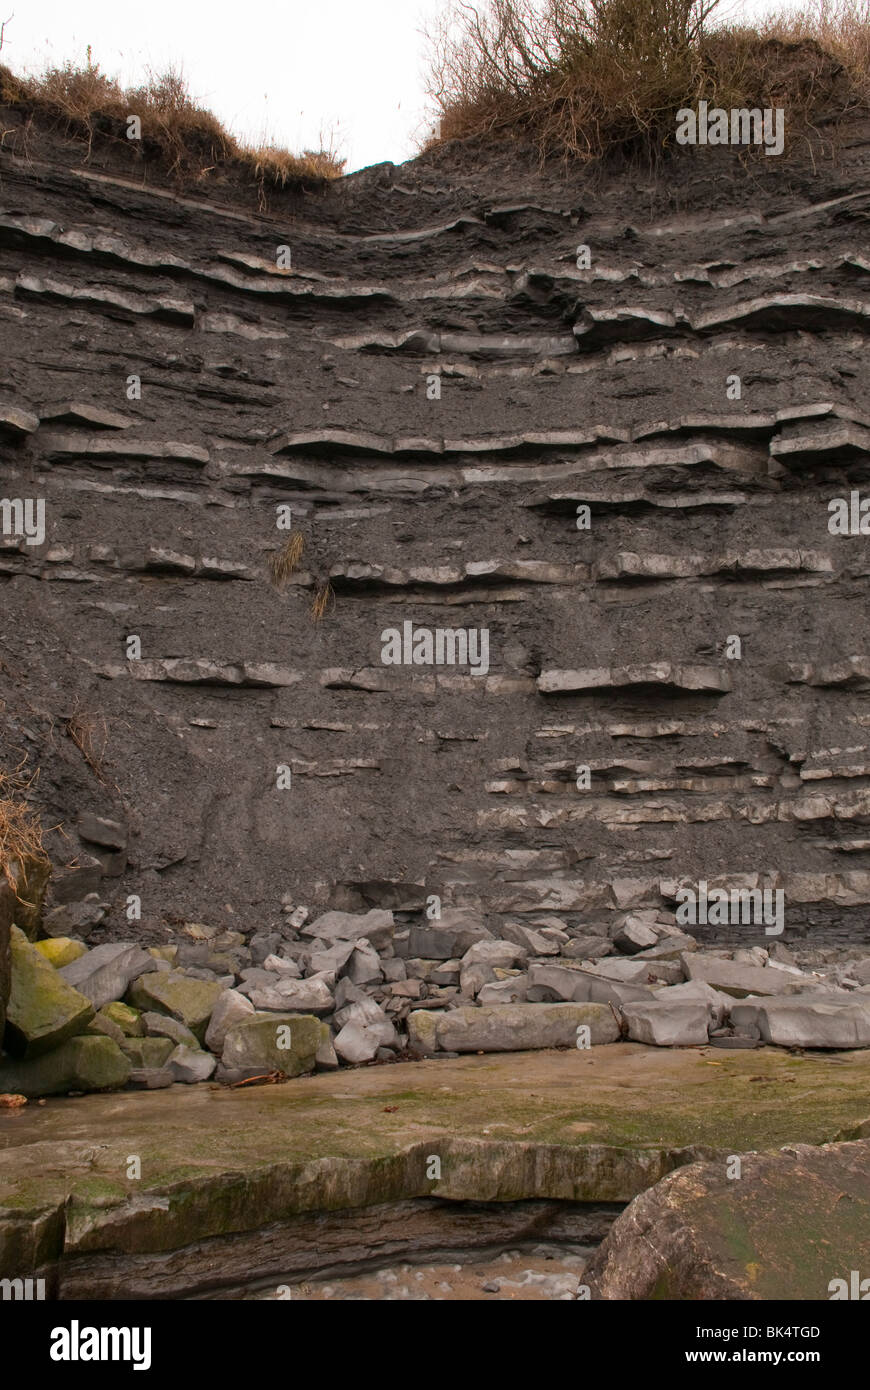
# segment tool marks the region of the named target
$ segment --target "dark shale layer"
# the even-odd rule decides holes
[[[0,494],[46,499],[46,542],[0,537],[1,755],[43,767],[38,788],[56,866],[95,850],[75,835],[83,811],[125,821],[127,849],[98,848],[109,915],[89,941],[129,937],[126,895],[142,896],[141,940],[166,943],[184,918],[261,931],[280,921],[281,897],[310,905],[420,911],[428,895],[491,915],[556,913],[569,926],[603,924],[625,907],[669,905],[681,877],[783,887],[788,933],[826,944],[868,941],[870,770],[866,539],[830,533],[828,503],[864,485],[870,462],[868,388],[870,128],[858,120],[813,157],[742,160],[734,150],[687,151],[652,182],[631,172],[596,178],[536,168],[518,151],[443,150],[400,168],[387,164],[259,211],[251,188],[156,185],[148,168],[47,132],[11,136],[0,155]],[[404,626],[489,630],[489,668],[382,665],[382,632]],[[301,567],[279,593],[267,575],[283,503],[306,540]],[[326,616],[312,620],[312,597],[329,581]],[[591,791],[577,791],[577,766],[591,768]],[[577,506],[591,508],[591,530],[577,530]],[[590,247],[591,270],[576,269],[579,245]],[[740,944],[765,941],[761,930],[741,928]],[[277,269],[279,247],[290,247],[292,270]],[[141,638],[141,660],[127,660],[130,636]],[[290,790],[275,785],[279,766],[292,770]]]

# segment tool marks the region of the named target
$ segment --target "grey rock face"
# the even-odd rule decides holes
[[[217,1059],[209,1053],[180,1043],[169,1056],[166,1065],[171,1072],[175,1081],[190,1084],[194,1084],[208,1080],[213,1074],[217,1065]]]
[[[432,1021],[429,1014],[412,1013],[409,1018],[410,1045],[424,1051],[439,1049],[458,1052],[494,1052],[577,1045],[578,1027],[589,1026],[592,1046],[617,1041],[621,1032],[608,1006],[584,1004],[552,1004],[540,1003],[457,1008]]]
[[[238,1022],[255,1012],[253,1003],[245,996],[234,990],[228,990],[219,996],[211,1016],[205,1036],[205,1045],[211,1052],[221,1055],[227,1032]]]
[[[364,914],[358,914],[336,911],[329,912],[300,927],[301,936],[317,939],[323,942],[355,941],[365,937],[376,950],[388,946],[391,942],[394,930],[394,919],[391,911],[373,910]]]
[[[866,940],[870,656],[853,618],[858,544],[827,528],[834,476],[861,477],[870,457],[866,339],[870,310],[857,289],[869,266],[853,245],[864,158],[846,141],[839,168],[811,167],[784,182],[733,181],[725,220],[704,207],[702,188],[664,186],[642,201],[629,174],[590,194],[589,223],[602,231],[592,272],[573,271],[575,231],[563,176],[525,166],[519,148],[499,174],[467,171],[424,165],[341,181],[308,202],[301,270],[277,274],[260,215],[232,205],[232,188],[201,217],[107,154],[111,188],[77,175],[71,204],[68,150],[30,125],[24,149],[17,118],[3,139],[15,157],[14,209],[0,215],[0,319],[15,372],[3,386],[0,433],[9,478],[39,478],[50,524],[44,546],[0,535],[4,631],[21,636],[21,675],[2,689],[0,743],[17,750],[23,736],[46,774],[35,795],[69,838],[42,916],[47,933],[103,941],[133,936],[122,903],[142,894],[142,940],[179,944],[178,961],[150,965],[173,989],[129,986],[148,1012],[196,983],[188,1023],[218,1051],[254,1009],[330,1018],[370,999],[403,1042],[408,1012],[456,1030],[465,1007],[529,1009],[519,1034],[534,1040],[534,1010],[559,1005],[631,1006],[655,1034],[665,1008],[707,1007],[709,1025],[726,1025],[730,1000],[799,1001],[763,1014],[771,1037],[860,1038],[860,1000],[822,997],[828,986],[870,987],[866,960],[836,979],[790,974],[759,924],[675,933],[676,888],[715,871],[724,883],[785,892],[787,942]],[[485,628],[492,642],[487,671],[467,661],[386,664],[380,634],[406,621],[454,634]],[[287,495],[306,551],[282,587],[267,580],[280,540],[263,532],[263,508]],[[123,809],[72,719],[98,691],[112,756],[127,769]],[[765,657],[731,663],[709,621],[739,599],[766,640]],[[264,795],[262,757],[245,757],[255,723],[262,753],[289,761],[295,792]],[[147,361],[160,409],[123,400],[116,385]],[[454,386],[432,411],[415,370],[438,358]],[[148,646],[129,662],[117,639],[132,593]],[[751,402],[723,398],[723,361],[753,384]],[[91,995],[111,999],[117,986],[90,953]],[[333,594],[321,624],[311,624],[310,602],[328,576]],[[710,238],[726,237],[728,263],[710,260]],[[576,527],[584,505],[595,523],[591,539]],[[629,207],[636,257],[621,234]],[[183,939],[202,914],[210,934]],[[115,386],[93,366],[116,363]],[[432,226],[433,196],[449,208]]]
[[[781,1046],[838,1050],[870,1047],[870,999],[829,1002],[817,1002],[812,997],[785,999],[766,999],[735,1005],[732,1011],[732,1021],[738,1032],[745,1032],[745,1025],[757,1026],[763,1041]]]
[[[106,944],[93,948],[75,961],[61,969],[60,973],[67,982],[92,1001],[96,1008],[122,998],[130,984],[141,975],[154,971],[154,959],[134,943]]]
[[[689,1000],[672,1001],[668,997],[647,1002],[626,1003],[622,1007],[622,1013],[628,1025],[628,1037],[634,1041],[660,1046],[696,1046],[706,1044],[708,1037],[709,1011],[706,1002],[696,1002]]]

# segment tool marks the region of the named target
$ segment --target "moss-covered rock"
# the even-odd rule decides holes
[[[156,971],[139,977],[130,987],[127,994],[127,1002],[140,1010],[164,1013],[186,1025],[202,1043],[213,1008],[224,989],[219,983],[194,979],[175,971],[165,972]]]
[[[162,960],[167,962],[171,965],[175,964],[178,953],[178,947],[173,945],[166,945],[162,946],[152,946],[147,948],[148,953],[156,960]]]
[[[86,1034],[107,1036],[120,1046],[126,1041],[126,1037],[120,1027],[104,1015],[98,1012],[86,1027]]]
[[[172,1090],[81,1097],[72,1104],[25,1107],[5,1129],[0,1150],[0,1278],[56,1260],[64,1298],[176,1298],[214,1290],[217,1247],[221,1277],[228,1284],[285,1273],[285,1251],[263,1229],[306,1212],[330,1212],[421,1197],[463,1202],[559,1201],[625,1203],[681,1165],[717,1159],[724,1168],[727,1155],[803,1141],[816,1145],[863,1124],[870,1090],[870,1052],[797,1057],[775,1050],[658,1049],[623,1043],[596,1049],[470,1056],[309,1076],[280,1085],[245,1087],[192,1086],[182,1098]],[[133,1153],[143,1156],[143,1178],[133,1203],[124,1160]],[[831,1279],[853,1249],[849,1231],[831,1252]],[[248,1232],[236,1264],[229,1237]],[[441,1157],[441,1180],[429,1178],[431,1154]]]
[[[65,937],[55,937],[34,942],[35,947],[51,965],[58,969],[70,964],[87,953],[88,948],[81,942]]]
[[[431,1010],[415,1010],[408,1016],[408,1024],[409,1046],[412,1052],[419,1055],[431,1055],[439,1050],[439,1046],[437,1034],[437,1020]]]
[[[104,1006],[98,1012],[118,1026],[127,1037],[142,1037],[145,1033],[145,1026],[142,1020],[140,1011],[120,1001],[114,1001]]]
[[[222,1065],[229,1070],[257,1069],[264,1072],[279,1071],[291,1077],[314,1071],[317,1051],[329,1037],[329,1029],[322,1021],[310,1015],[264,1013],[252,1015],[239,1021],[227,1032],[222,1053]]]
[[[823,1145],[794,1145],[773,1154],[743,1154],[738,1177],[732,1161],[700,1162],[677,1170],[635,1199],[616,1222],[584,1273],[594,1298],[629,1300],[820,1300],[849,1297],[850,1270],[870,1270],[870,1142]]]
[[[136,1069],[151,1068],[161,1068],[167,1061],[176,1045],[171,1039],[160,1037],[144,1037],[140,1038],[125,1038],[120,1047]]]
[[[46,1054],[29,1059],[17,1060],[6,1058],[0,1061],[0,1092],[15,1092],[31,1097],[68,1093],[72,1091],[95,1091],[119,1088],[127,1083],[132,1066],[115,1042],[107,1037],[83,1035],[68,1039]]]
[[[90,1001],[67,983],[59,973],[29,941],[16,925],[11,930],[11,983],[4,1040],[5,1049],[15,1057],[32,1058],[51,1050],[66,1039],[83,1032],[95,1012]]]

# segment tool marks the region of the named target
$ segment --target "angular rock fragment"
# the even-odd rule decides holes
[[[196,1050],[200,1045],[196,1037],[191,1030],[177,1020],[169,1016],[156,1013],[145,1013],[140,1017],[147,1036],[169,1040],[176,1046],[182,1045]]]
[[[374,909],[364,914],[358,914],[331,910],[300,928],[300,935],[326,943],[344,941],[356,941],[365,937],[377,951],[385,947],[393,940],[394,920],[392,911]]]
[[[185,1025],[202,1041],[212,1012],[220,996],[224,991],[219,983],[192,979],[180,972],[172,970],[141,975],[129,988],[127,1002],[144,1012],[153,1011],[167,1014]]]
[[[659,1046],[697,1046],[705,1044],[708,1039],[709,1010],[706,1002],[695,1002],[689,999],[671,1001],[666,997],[644,1002],[627,1003],[622,1006],[622,1014],[628,1025],[628,1037],[634,1041]]]
[[[813,995],[781,999],[748,1000],[732,1007],[732,1022],[737,1032],[746,1033],[755,1024],[763,1041],[780,1046],[813,1049],[845,1050],[870,1047],[870,997],[854,997],[834,1003],[814,999]]]
[[[254,1014],[233,1025],[227,1032],[221,1056],[222,1070],[231,1073],[245,1072],[251,1075],[279,1071],[292,1078],[314,1070],[317,1053],[329,1037],[328,1026],[310,1015]]]
[[[19,1060],[11,1058],[0,1059],[0,1093],[14,1092],[34,1097],[64,1094],[73,1091],[92,1091],[116,1089],[125,1085],[131,1073],[130,1061],[111,1038],[103,1036],[83,1035],[69,1038],[42,1055]]]
[[[173,1041],[166,1037],[143,1037],[141,1038],[127,1038],[119,1045],[122,1051],[129,1059],[134,1069],[158,1069],[165,1065],[175,1046]]]
[[[134,943],[107,943],[93,948],[69,964],[62,967],[60,973],[67,982],[90,1000],[97,1009],[111,1002],[120,1000],[134,979],[154,970],[154,960]]]
[[[459,1052],[489,1052],[514,1051],[576,1045],[579,1027],[588,1026],[591,1031],[591,1044],[596,1045],[617,1041],[621,1031],[609,1007],[602,1005],[566,1003],[539,1003],[458,1008],[436,1017],[433,1024],[428,1013],[413,1012],[408,1019],[410,1046],[424,1052],[438,1049]]]
[[[790,988],[789,977],[783,972],[761,967],[740,964],[695,953],[687,953],[681,958],[688,979],[705,981],[719,991],[739,998],[750,994],[771,995],[786,994]]]
[[[67,1039],[84,1031],[95,1012],[92,1002],[70,984],[63,977],[28,940],[18,927],[14,926],[10,930],[11,984],[6,1013],[5,1049],[14,1057],[31,1059],[56,1048]]]
[[[244,995],[232,988],[221,993],[216,1002],[209,1021],[204,1040],[207,1048],[217,1054],[221,1054],[227,1033],[234,1025],[255,1012],[253,1003]]]
[[[462,956],[477,942],[494,940],[492,933],[487,929],[482,919],[473,913],[455,909],[442,911],[441,917],[430,922],[425,926],[411,926],[407,947],[407,957],[437,960],[449,960]]]
[[[197,1048],[192,1048],[184,1044],[178,1044],[166,1060],[166,1065],[173,1075],[175,1081],[187,1084],[194,1084],[208,1080],[216,1069],[217,1061],[214,1056]]]
[[[318,975],[299,980],[289,977],[278,978],[273,986],[265,988],[254,988],[249,991],[249,997],[256,1010],[283,1013],[297,1011],[302,1014],[324,1015],[332,1012],[336,1004],[329,982],[333,977],[326,975]]]

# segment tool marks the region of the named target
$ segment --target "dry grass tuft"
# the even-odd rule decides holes
[[[34,860],[48,864],[48,856],[43,847],[43,833],[39,815],[28,803],[26,797],[38,779],[38,771],[27,775],[20,768],[11,774],[0,769],[0,872],[12,888],[16,889],[16,878],[13,872],[12,864],[25,864]]]
[[[321,622],[330,608],[335,602],[335,594],[330,581],[318,585],[315,592],[310,609],[312,620],[316,623]]]
[[[104,764],[105,751],[108,740],[108,729],[105,719],[91,715],[78,707],[66,721],[66,733],[81,753],[85,761],[101,782],[106,783]]]
[[[342,175],[345,163],[334,151],[306,152],[299,156],[273,145],[254,147],[239,143],[213,113],[194,102],[182,73],[176,69],[150,74],[141,87],[126,89],[102,71],[88,50],[84,67],[69,62],[48,69],[39,77],[20,77],[0,66],[0,102],[65,128],[68,132],[87,139],[89,155],[96,139],[140,151],[165,166],[171,174],[199,179],[217,171],[250,176],[264,198],[266,189],[296,184],[319,184]],[[141,117],[142,141],[127,140],[127,120],[132,114]]]
[[[303,534],[299,531],[293,530],[282,548],[270,556],[269,563],[269,571],[273,583],[279,591],[283,590],[291,575],[298,570],[304,553],[305,543]]]
[[[704,99],[716,107],[785,108],[786,130],[806,129],[818,119],[839,115],[870,100],[870,0],[820,0],[796,14],[774,13],[754,26],[714,23],[718,0],[456,0],[429,37],[431,50],[429,92],[437,111],[437,128],[427,147],[474,136],[523,137],[535,142],[542,157],[555,156],[587,162],[615,153],[657,160],[673,142],[677,111]]]

